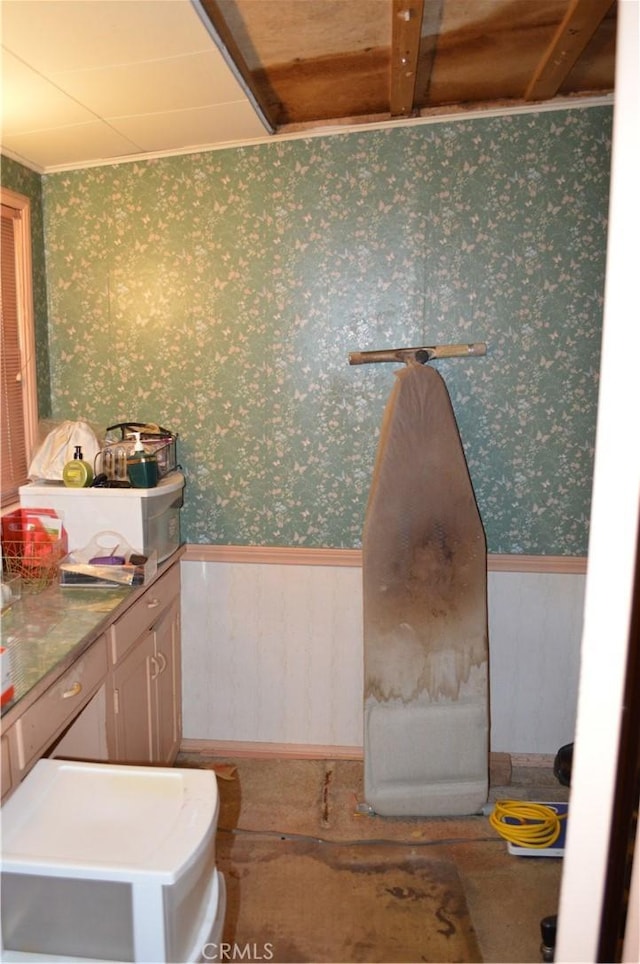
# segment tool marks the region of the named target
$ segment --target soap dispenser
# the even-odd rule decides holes
[[[140,488],[148,488],[155,487],[158,482],[158,468],[155,454],[147,452],[142,444],[140,431],[134,433],[136,441],[133,452],[127,457],[127,473],[132,486]]]
[[[93,472],[90,464],[83,460],[83,455],[81,445],[76,445],[73,459],[65,464],[63,471],[63,479],[64,485],[68,487],[81,488],[90,486],[93,480]]]

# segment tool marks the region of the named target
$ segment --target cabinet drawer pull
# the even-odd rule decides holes
[[[152,666],[152,673],[150,678],[152,682],[154,680],[160,675],[160,671],[157,660],[155,656],[150,656],[149,659]]]
[[[158,607],[160,603],[160,599],[154,598],[147,603],[147,608],[150,609],[154,609]]]
[[[82,684],[77,681],[68,689],[62,693],[62,699],[67,699],[72,698],[80,694],[82,690]]]
[[[157,652],[156,657],[160,662],[160,667],[158,675],[164,672],[167,666],[167,660],[165,656],[162,652]]]

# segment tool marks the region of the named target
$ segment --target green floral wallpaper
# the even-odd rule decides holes
[[[31,203],[32,263],[35,337],[36,343],[36,366],[38,385],[38,401],[40,418],[45,418],[50,415],[51,407],[49,369],[46,286],[41,176],[9,158],[2,156],[0,160],[0,182],[2,186],[29,198]]]
[[[179,433],[179,459],[188,477],[182,534],[189,542],[330,547],[358,547],[382,412],[393,382],[394,365],[349,367],[349,351],[448,342],[487,341],[488,356],[438,362],[452,398],[491,552],[584,555],[587,546],[604,276],[612,110],[598,107],[339,134],[43,176],[53,416],[86,417],[105,426],[123,419],[154,420]]]

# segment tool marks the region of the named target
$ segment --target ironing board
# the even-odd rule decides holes
[[[486,579],[486,541],[447,388],[440,374],[433,368],[413,363],[399,371],[384,416],[363,531],[364,667],[364,798],[377,814],[391,816],[464,815],[478,812],[487,800],[489,714]]]

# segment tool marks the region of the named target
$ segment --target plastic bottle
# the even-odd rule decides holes
[[[83,460],[82,449],[80,445],[75,446],[74,456],[72,460],[66,463],[63,469],[63,481],[65,486],[70,487],[81,488],[90,486],[93,479],[93,471],[90,464]]]
[[[144,447],[141,440],[140,432],[134,432],[136,440],[133,453],[127,459],[127,473],[132,486],[140,488],[147,488],[156,487],[158,480],[158,471],[157,460],[155,454],[147,452]]]

